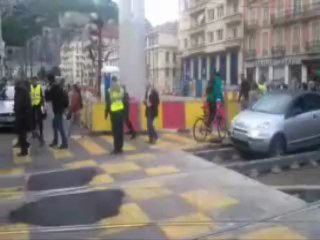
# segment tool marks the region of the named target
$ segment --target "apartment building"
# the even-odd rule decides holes
[[[89,36],[87,36],[85,31],[83,31],[69,41],[65,41],[62,46],[60,50],[61,62],[60,67],[62,75],[68,83],[81,83],[82,85],[86,85],[93,86],[95,82],[97,74],[97,52],[93,51],[94,59],[94,63],[89,55],[88,46],[90,43]],[[118,44],[118,28],[115,26],[107,26],[102,30],[103,42],[102,52],[103,61],[106,61]]]
[[[289,84],[293,82],[305,82],[310,79],[319,78],[320,62],[320,0],[246,0],[245,17],[245,61],[247,77],[250,79],[257,80],[263,78],[269,81]]]
[[[227,85],[237,85],[239,82],[239,76],[242,72],[243,64],[242,46],[243,40],[243,0],[180,0],[180,10],[181,10],[179,22],[179,49],[182,59],[182,79],[186,82],[195,81],[197,95],[200,95],[206,83],[212,76],[215,71],[219,71],[225,80]]]
[[[178,40],[177,36],[178,26],[177,22],[170,22],[162,25],[157,26],[147,33],[146,40],[146,47],[147,79],[152,82],[159,91],[163,93],[172,93],[176,87],[179,81],[180,71],[180,61],[178,55]]]

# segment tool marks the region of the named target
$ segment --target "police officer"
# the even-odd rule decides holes
[[[106,119],[110,113],[111,119],[112,132],[114,143],[114,149],[112,153],[115,154],[121,154],[122,152],[124,137],[123,129],[124,113],[123,114],[124,108],[124,102],[123,104],[124,93],[122,88],[118,82],[117,78],[114,76],[112,79],[111,87],[110,88],[106,95]]]
[[[32,81],[32,83],[30,87],[30,91],[32,110],[32,133],[34,138],[38,138],[41,145],[44,144],[43,131],[43,111],[44,101],[43,94],[41,86],[38,82],[37,78],[33,76]],[[40,131],[38,133],[37,129],[38,130]]]

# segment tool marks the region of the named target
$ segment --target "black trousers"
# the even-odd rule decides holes
[[[112,132],[114,143],[114,151],[118,152],[121,151],[122,151],[124,138],[123,125],[124,120],[123,117],[123,111],[118,111],[114,112],[111,112],[111,118]]]
[[[214,102],[208,102],[209,114],[207,125],[207,127],[211,127],[211,125],[213,122],[215,118],[216,112],[216,103]]]
[[[25,131],[19,131],[18,134],[18,142],[20,146],[21,149],[21,153],[26,154],[24,153],[28,153],[28,149],[29,145],[27,141],[27,132]]]
[[[43,121],[41,109],[41,105],[37,106],[33,106],[32,109],[32,129],[33,131],[40,140],[43,140]],[[37,131],[38,129],[39,131],[39,132]]]

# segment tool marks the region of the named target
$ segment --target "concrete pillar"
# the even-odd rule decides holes
[[[145,46],[145,27],[144,0],[120,0],[119,5],[119,9],[120,37],[119,41],[120,45],[120,76],[121,82],[126,84],[131,95],[141,100],[143,98],[145,89],[146,81]]]
[[[193,58],[190,58],[190,79],[188,80],[194,80],[194,63]]]
[[[258,83],[260,79],[260,69],[257,65],[255,73],[255,79],[256,83]]]
[[[285,84],[289,84],[289,65],[286,64],[285,67],[284,72],[285,70],[285,75],[284,73],[285,77]]]
[[[302,72],[301,80],[302,78],[302,83],[306,83],[308,79],[308,75],[307,68],[305,65],[302,65],[302,69],[301,74]]]
[[[241,77],[240,79],[241,74],[245,74],[244,64],[243,61],[243,51],[240,50],[238,53],[238,84],[242,83],[241,82]]]
[[[226,82],[227,86],[230,86],[231,84],[231,54],[229,51],[226,56]]]
[[[273,81],[273,67],[271,64],[268,69],[268,81],[271,82]]]
[[[219,71],[220,71],[220,55],[217,55],[216,58],[216,70]]]
[[[207,57],[207,65],[206,63],[207,69],[206,70],[207,72],[206,77],[207,77],[206,81],[209,81],[210,79],[211,65],[210,59],[210,55],[208,56]]]
[[[198,58],[198,79],[201,80],[202,80],[202,58],[200,55]]]

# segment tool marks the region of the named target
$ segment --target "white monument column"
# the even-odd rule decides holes
[[[268,68],[268,81],[271,82],[273,81],[273,67],[271,64]]]
[[[285,84],[289,84],[289,66],[287,63],[285,66]]]
[[[302,77],[302,83],[306,83],[307,81],[308,76],[306,75],[308,75],[307,68],[305,65],[302,65],[302,69],[301,74],[302,74],[301,79]]]
[[[229,52],[227,52],[226,65],[226,83],[229,87],[231,84],[231,53]]]
[[[126,84],[128,90],[131,95],[141,100],[143,99],[146,83],[146,75],[145,52],[145,27],[144,0],[120,0],[119,5],[119,13],[120,35],[119,44],[120,42],[120,78],[122,83]]]

